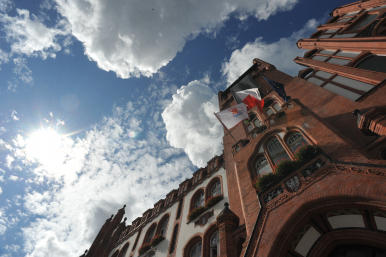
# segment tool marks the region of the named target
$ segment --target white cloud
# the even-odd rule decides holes
[[[145,125],[141,120],[145,117],[156,117],[155,112],[148,113],[148,108],[143,108],[145,99],[141,99],[136,103],[129,103],[124,107],[114,107],[112,117],[103,117],[103,122],[86,133],[85,138],[65,138],[68,142],[61,153],[62,158],[58,158],[56,165],[48,166],[41,164],[33,171],[36,177],[28,183],[42,184],[46,182],[48,189],[44,191],[27,190],[23,198],[25,211],[31,215],[41,215],[41,217],[23,229],[24,247],[27,256],[78,256],[82,254],[85,248],[89,248],[99,230],[106,219],[127,203],[126,214],[129,223],[162,198],[173,188],[177,188],[180,182],[191,176],[193,166],[187,157],[181,155],[181,151],[172,147],[161,134],[148,132]],[[143,131],[144,139],[131,138],[126,134],[130,131]],[[155,97],[160,96],[163,90],[161,87]]]
[[[7,81],[8,85],[8,91],[16,92],[16,89],[17,85],[9,81]]]
[[[182,86],[173,96],[173,100],[170,104],[164,111],[162,115],[166,127],[167,133],[166,137],[172,146],[183,149],[189,157],[193,164],[199,167],[206,166],[206,162],[215,156],[220,154],[223,148],[221,144],[223,134],[221,125],[213,114],[218,111],[218,103],[217,96],[210,87],[203,82],[210,79],[205,77],[204,81],[192,81],[186,86]]]
[[[56,58],[55,52],[60,51],[61,47],[57,39],[70,33],[70,28],[67,22],[63,19],[56,24],[54,28],[49,28],[45,26],[41,20],[40,21],[36,15],[30,15],[29,10],[24,10],[16,9],[18,15],[14,17],[8,16],[8,14],[0,14],[0,20],[3,24],[6,35],[6,40],[11,43],[12,53],[23,54],[30,56],[39,56],[45,59],[48,57]]]
[[[12,10],[13,4],[11,0],[0,0],[0,12],[8,12],[11,8]]]
[[[253,42],[247,44],[240,50],[235,50],[232,54],[228,62],[223,63],[222,73],[227,77],[228,86],[232,83],[251,66],[254,58],[260,59],[274,65],[278,69],[293,76],[297,75],[298,71],[303,68],[295,63],[293,60],[296,56],[302,56],[306,50],[298,49],[296,42],[301,38],[306,38],[315,31],[316,26],[321,23],[313,18],[300,30],[295,32],[289,38],[282,38],[278,41],[271,44],[264,42],[263,38],[259,37]]]
[[[0,193],[1,195],[3,191],[1,187],[0,188]],[[1,181],[5,181],[1,178],[3,177],[1,175],[0,178],[3,180],[0,180]],[[1,234],[1,233],[0,232],[0,234]]]
[[[18,252],[20,248],[20,247],[21,246],[12,244],[10,245],[6,245],[4,248],[10,251],[14,252]]]
[[[27,66],[27,62],[25,58],[24,58],[19,57],[14,59],[15,66],[14,71],[15,74],[19,75],[19,78],[23,81],[28,84],[33,84],[33,77],[31,76],[32,72]]]
[[[0,65],[3,63],[7,63],[9,60],[9,54],[5,52],[1,49],[0,50]]]
[[[9,180],[14,181],[18,181],[19,179],[19,177],[14,175],[11,175],[9,178]]]
[[[16,121],[20,120],[19,119],[16,115],[17,113],[14,109],[11,114],[12,119]]]
[[[11,168],[12,162],[15,160],[12,156],[8,155],[7,155],[5,159],[6,161],[5,165],[7,166],[5,167]]]
[[[7,132],[7,131],[4,127],[0,127],[0,135],[1,135]]]
[[[97,0],[93,1],[63,0],[56,0],[59,12],[67,18],[72,27],[72,34],[85,46],[85,53],[91,60],[96,61],[100,68],[107,71],[114,71],[119,77],[126,78],[133,76],[150,76],[174,58],[178,52],[182,50],[186,42],[194,38],[201,33],[212,33],[219,29],[228,18],[233,14],[240,19],[253,15],[259,20],[266,19],[279,11],[291,10],[298,0],[261,0],[257,1],[249,0],[238,1],[234,0],[216,1],[199,0],[195,1],[164,0],[156,1]]]
[[[22,137],[19,133],[13,141],[14,145],[21,148],[25,146],[25,141],[23,137]]]

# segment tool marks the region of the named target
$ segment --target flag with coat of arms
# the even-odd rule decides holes
[[[241,103],[227,109],[225,109],[217,113],[215,113],[215,115],[219,120],[227,129],[231,129],[239,123],[246,119],[250,119],[249,118],[246,105],[243,103]]]

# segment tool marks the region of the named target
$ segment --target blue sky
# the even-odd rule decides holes
[[[303,53],[295,44],[297,40],[314,32],[316,26],[325,22],[333,9],[351,1],[337,0],[314,1],[308,0],[255,0],[211,2],[203,0],[183,1],[66,0],[0,0],[0,241],[0,256],[78,256],[90,246],[103,222],[125,204],[128,224],[188,177],[199,167],[205,166],[208,160],[222,152],[222,128],[212,113],[218,110],[217,91],[223,90],[251,65],[253,58],[261,58],[285,72],[295,76],[300,68],[292,60]]]

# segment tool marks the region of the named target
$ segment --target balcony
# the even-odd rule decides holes
[[[307,162],[302,165],[297,167],[293,171],[288,173],[287,175],[275,180],[270,183],[262,190],[257,194],[263,207],[272,207],[277,205],[289,198],[293,195],[300,193],[305,187],[305,186],[319,177],[322,171],[326,170],[330,165],[330,163],[323,153],[319,153]]]

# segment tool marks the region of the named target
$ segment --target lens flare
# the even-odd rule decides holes
[[[128,133],[128,137],[133,138],[135,138],[137,135],[138,134],[134,131],[132,131]]]

